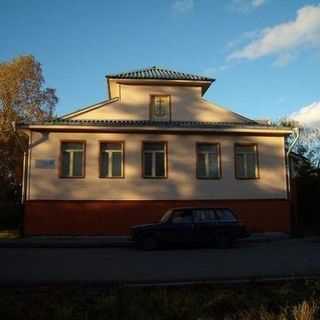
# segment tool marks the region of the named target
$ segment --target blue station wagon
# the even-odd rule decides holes
[[[171,209],[164,214],[159,223],[144,225],[138,225],[131,228],[131,238],[135,243],[137,248],[148,250],[152,250],[164,245],[178,245],[186,244],[211,245],[220,248],[226,248],[231,247],[235,240],[249,236],[245,226],[240,223],[237,217],[231,209],[225,208],[177,208]]]

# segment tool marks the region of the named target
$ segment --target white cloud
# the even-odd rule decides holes
[[[229,41],[226,46],[227,48],[231,50],[233,48],[240,46],[244,43],[252,39],[257,37],[258,36],[258,32],[256,31],[248,31],[250,32],[245,32],[240,35],[237,39]]]
[[[263,29],[257,38],[244,47],[234,51],[228,57],[228,59],[246,59],[251,60],[270,55],[283,55],[289,57],[292,51],[294,51],[304,46],[307,47],[314,47],[320,45],[320,5],[313,6],[307,6],[303,7],[297,11],[297,16],[295,20],[284,23],[271,27]]]
[[[291,62],[296,58],[296,55],[291,53],[282,53],[284,54],[280,54],[276,59],[273,64],[274,66],[281,67],[288,65]]]
[[[205,75],[209,77],[213,77],[217,75],[217,74],[222,72],[230,68],[230,65],[226,64],[222,64],[217,67],[209,67],[202,71],[201,74]]]
[[[236,11],[242,13],[247,13],[264,5],[267,1],[265,0],[232,0],[231,4],[231,8]]]
[[[307,106],[303,107],[299,110],[296,112],[292,113],[289,117],[289,118],[298,122],[302,125],[308,127],[316,128],[320,128],[320,101],[316,101],[318,102],[314,102]]]
[[[173,5],[173,8],[176,12],[181,13],[185,13],[192,10],[194,7],[194,1],[192,0],[176,0]]]
[[[252,6],[257,7],[259,7],[263,5],[264,3],[265,5],[266,0],[254,0],[252,1],[251,2]]]

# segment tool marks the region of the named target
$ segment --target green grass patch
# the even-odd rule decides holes
[[[159,320],[183,320],[196,319],[208,320],[212,319],[247,320],[287,320],[308,320],[319,319],[320,293],[320,281],[300,281],[274,285],[249,285],[233,288],[223,288],[212,285],[201,285],[179,288],[175,287],[163,288],[127,288],[123,287],[101,288],[35,288],[13,289],[0,289],[0,319],[22,319],[26,320],[33,319],[61,320],[68,319],[106,319],[110,320],[117,319],[148,320],[152,319]]]

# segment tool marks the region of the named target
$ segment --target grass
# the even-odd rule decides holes
[[[21,237],[20,228],[22,221],[22,207],[17,204],[18,203],[8,202],[0,202],[0,240],[5,239],[16,239]]]
[[[20,233],[18,229],[0,229],[0,240],[15,239],[17,239],[21,237]]]
[[[15,203],[9,202],[3,203],[5,202],[0,202],[0,240],[3,239],[16,239],[20,237],[21,237],[20,228],[20,227],[22,223],[22,207]]]
[[[101,288],[44,288],[0,289],[0,319],[22,319],[26,320],[37,319],[58,320],[89,319],[106,319],[110,320],[123,319],[142,320],[146,319],[163,320],[180,319],[187,320],[191,319],[200,320],[222,319],[227,320],[314,320],[320,318],[319,308],[320,304],[320,281],[302,281],[266,286],[252,284],[234,288],[224,288],[211,285],[201,285],[179,288],[174,287],[164,288],[129,288],[123,287]]]

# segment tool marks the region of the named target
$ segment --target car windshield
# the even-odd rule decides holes
[[[166,223],[169,219],[171,215],[172,211],[173,210],[168,210],[162,217],[160,220],[161,223]]]

